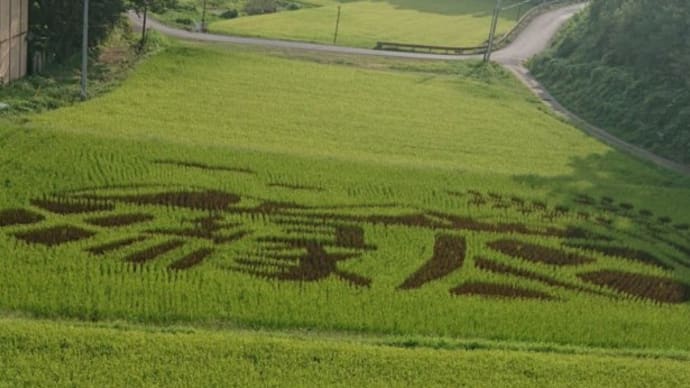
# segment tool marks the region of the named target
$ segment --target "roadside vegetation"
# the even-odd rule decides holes
[[[690,75],[690,44],[687,35],[690,28],[690,5],[684,0],[653,2],[641,0],[625,1],[594,0],[586,12],[576,17],[556,42],[553,49],[534,61],[531,66],[533,72],[564,105],[579,115],[608,130],[617,136],[659,154],[686,164],[690,164]]]
[[[16,120],[28,113],[37,113],[73,104],[80,101],[80,55],[73,54],[59,62],[52,63],[39,73],[32,74],[27,77],[0,88],[0,101],[10,106],[0,112],[0,118]],[[167,40],[155,32],[149,32],[145,47],[142,48],[139,36],[134,34],[127,23],[122,22],[114,28],[105,40],[92,49],[88,67],[89,73],[88,93],[92,97],[97,97],[114,89],[126,79],[137,63],[166,46]]]

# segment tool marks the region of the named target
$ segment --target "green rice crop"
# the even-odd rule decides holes
[[[38,322],[21,319],[0,319],[0,384],[11,386],[25,385],[94,386],[191,386],[203,381],[205,385],[216,386],[483,386],[523,387],[542,386],[670,387],[684,386],[690,383],[690,376],[686,361],[666,358],[640,358],[622,355],[535,353],[529,351],[492,349],[460,350],[404,349],[345,340],[324,339],[301,335],[271,335],[233,330],[220,331],[179,329],[158,330],[131,326],[95,326],[58,322]]]
[[[681,291],[690,281],[687,257],[690,181],[639,162],[593,140],[550,114],[517,82],[499,68],[473,63],[435,65],[374,59],[351,61],[346,58],[287,58],[285,54],[189,44],[172,48],[147,60],[119,89],[82,104],[26,118],[26,123],[3,124],[0,133],[0,211],[6,211],[0,233],[0,310],[39,316],[152,323],[222,324],[256,328],[301,328],[383,334],[445,336],[621,348],[690,349],[689,305]],[[665,286],[624,290],[588,281],[586,275],[611,273],[663,280]],[[451,290],[478,283],[529,291],[549,298],[453,294]],[[444,237],[465,253],[459,266],[424,273],[424,268],[446,259],[441,245]],[[136,214],[151,217],[128,225],[102,226],[92,220]],[[537,257],[495,248],[503,240],[539,248]],[[656,262],[592,249],[588,245],[648,252]],[[481,268],[482,259],[532,274],[526,277]],[[94,248],[128,239],[141,239],[103,254],[93,254]],[[173,241],[182,244],[138,262],[155,247]],[[416,289],[400,289],[417,272],[423,284]],[[183,258],[193,265],[183,270],[170,269]],[[198,262],[189,258],[205,250],[213,251]],[[584,256],[583,263],[557,263]],[[653,294],[667,286],[670,291],[664,297]],[[339,259],[332,268],[323,263]]]
[[[275,14],[251,16],[213,22],[209,27],[211,32],[323,43],[333,43],[337,12],[337,7],[341,7],[341,14],[337,44],[347,46],[373,48],[378,41],[443,46],[480,46],[487,38],[493,10],[495,2],[488,0],[435,0],[431,1],[409,0],[379,1],[347,1],[328,0],[319,2],[318,7],[308,7],[297,11],[281,12]],[[498,34],[504,34],[515,25],[518,16],[518,8],[503,12],[498,27]]]

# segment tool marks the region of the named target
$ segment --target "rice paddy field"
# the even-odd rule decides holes
[[[217,20],[210,24],[209,30],[215,33],[305,41],[319,43],[333,43],[336,22],[339,6],[341,12],[337,44],[345,46],[369,48],[375,48],[377,41],[442,46],[465,47],[480,46],[487,38],[495,2],[491,0],[434,0],[428,1],[406,0],[358,1],[319,0],[307,2],[309,6],[298,10],[281,12],[270,14],[241,17],[229,20]],[[497,32],[501,34],[508,32],[515,24],[518,18],[530,6],[526,5],[521,8],[513,8],[502,13],[499,22]],[[519,1],[507,1],[505,5],[516,4]]]
[[[296,384],[345,385],[353,375],[363,385],[553,385],[660,386],[688,385],[690,350],[690,179],[643,164],[598,142],[550,114],[523,86],[500,68],[473,62],[445,63],[301,54],[177,43],[141,64],[120,88],[87,102],[41,114],[0,121],[0,236],[0,361],[16,368],[0,368],[1,384],[53,381],[51,376],[63,376],[65,384],[91,384],[97,370],[117,385],[147,385],[155,375],[166,385],[184,385],[196,376],[221,383],[276,385],[286,378]]]

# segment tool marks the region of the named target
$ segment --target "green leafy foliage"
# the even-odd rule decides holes
[[[586,118],[625,139],[660,154],[684,163],[690,163],[690,75],[690,44],[687,35],[690,28],[690,6],[686,1],[678,0],[660,2],[643,0],[623,1],[611,1],[597,0],[562,34],[552,50],[532,63],[532,70],[564,104]]]
[[[29,21],[31,34],[30,43],[30,51],[43,51],[50,60],[61,63],[69,60],[74,53],[78,52],[82,43],[83,9],[83,0],[78,1],[70,0],[31,0],[30,5],[30,12]],[[92,47],[97,45],[105,39],[120,19],[125,5],[124,0],[104,0],[90,2],[89,42]]]

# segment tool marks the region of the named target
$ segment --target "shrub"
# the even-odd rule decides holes
[[[260,14],[271,13],[276,12],[277,8],[277,2],[274,0],[248,0],[245,6],[245,12],[250,15],[255,15]]]
[[[193,25],[194,23],[194,22],[191,18],[185,17],[175,18],[175,23],[187,26]]]
[[[220,14],[220,17],[224,19],[233,19],[237,17],[238,17],[239,14],[237,10],[235,9],[230,9]]]

